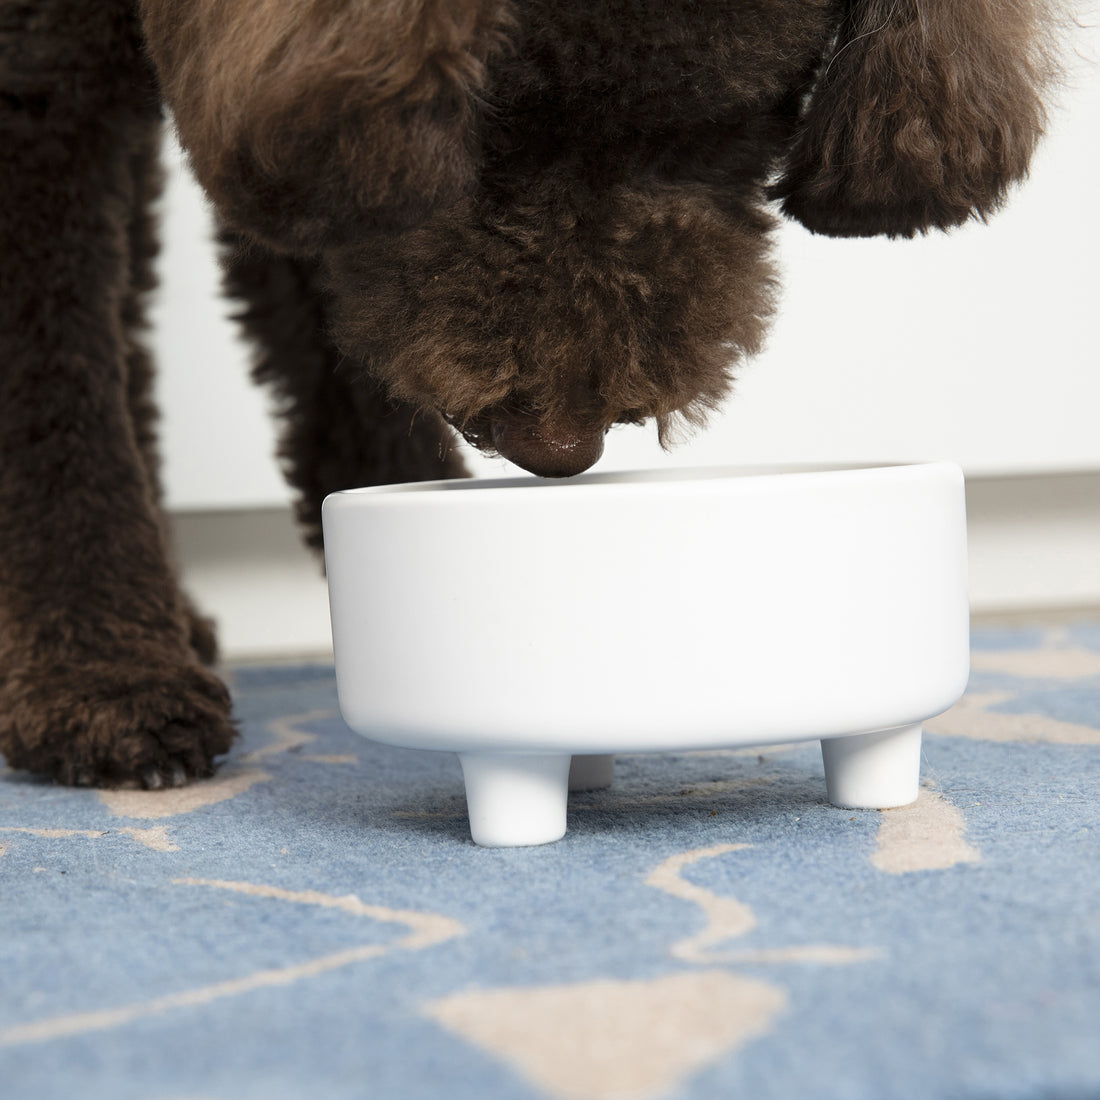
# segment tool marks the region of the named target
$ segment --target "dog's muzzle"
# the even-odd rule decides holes
[[[496,420],[492,426],[492,444],[502,456],[528,472],[547,478],[564,478],[582,473],[598,461],[604,450],[604,431],[598,430],[584,434],[558,434],[535,420]]]

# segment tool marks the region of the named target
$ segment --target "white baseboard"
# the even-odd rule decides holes
[[[319,557],[303,547],[289,508],[246,511],[186,512],[173,515],[173,533],[184,582],[201,607],[219,621],[223,656],[230,661],[331,657],[327,594]],[[971,609],[978,616],[1100,608],[1100,471],[1075,474],[967,479],[970,558]]]
[[[226,660],[284,659],[293,657],[331,659],[331,639],[326,586],[320,556],[304,547],[290,508],[176,513],[171,518],[174,548],[184,584],[201,609],[217,619],[222,657]]]
[[[976,614],[1085,607],[1100,608],[1100,471],[1074,474],[967,479],[971,605]]]

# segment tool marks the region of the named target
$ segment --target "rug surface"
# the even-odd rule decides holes
[[[339,719],[330,667],[239,669],[233,677],[242,741],[215,779],[180,791],[107,793],[59,788],[10,771],[0,774],[0,1095],[7,1100],[251,1100],[437,1097],[458,1100],[711,1100],[715,1098],[1100,1098],[1100,625],[975,631],[971,688],[962,702],[927,728],[921,800],[905,810],[854,812],[828,806],[817,744],[732,752],[619,757],[611,790],[572,796],[566,839],[542,848],[483,850],[470,843],[457,758],[378,746],[356,737]]]

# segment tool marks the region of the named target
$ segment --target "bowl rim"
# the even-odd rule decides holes
[[[422,499],[427,496],[443,497],[472,492],[482,495],[496,493],[513,495],[518,491],[578,494],[592,492],[640,492],[664,490],[674,486],[714,486],[718,484],[750,484],[769,479],[836,478],[846,479],[853,476],[885,476],[892,472],[944,472],[961,478],[963,472],[956,462],[942,459],[907,461],[740,464],[705,466],[678,466],[598,471],[591,471],[571,478],[548,479],[526,474],[503,477],[475,477],[387,484],[338,490],[328,495],[326,501],[350,503],[355,499],[390,500]]]

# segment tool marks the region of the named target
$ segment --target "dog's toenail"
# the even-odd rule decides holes
[[[154,766],[150,766],[143,771],[142,778],[143,785],[146,789],[151,790],[159,789],[164,786],[164,779],[158,768]]]
[[[175,787],[180,787],[187,784],[188,778],[185,770],[180,763],[174,762],[171,769],[171,773],[169,779],[170,786]]]

